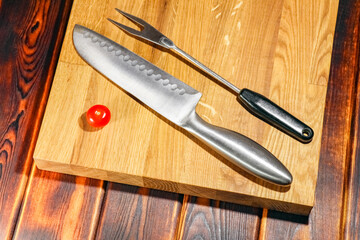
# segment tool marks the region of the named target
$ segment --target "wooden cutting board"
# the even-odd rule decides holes
[[[126,0],[120,1],[74,0],[65,38],[34,155],[37,166],[42,169],[169,191],[300,214],[309,214],[314,202],[325,101],[337,11],[338,1],[282,0],[205,1],[165,0],[154,1]],[[136,53],[204,94],[196,109],[199,115],[210,123],[239,132],[258,142],[278,157],[293,175],[293,184],[289,187],[280,187],[262,181],[235,167],[183,130],[156,114],[110,82],[84,62],[77,54],[72,43],[72,31],[75,24],[81,24],[106,36]],[[302,144],[251,115],[236,101],[236,96],[209,78],[196,68],[171,52],[149,45],[126,34],[106,20],[110,18],[132,27],[137,27],[115,11],[115,7],[144,19],[171,39],[182,49],[240,88],[248,88],[264,95],[312,127],[316,133],[312,143]],[[87,125],[84,115],[88,108],[96,104],[106,105],[113,114],[110,123],[102,129],[95,129]]]

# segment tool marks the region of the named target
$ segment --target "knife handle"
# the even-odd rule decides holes
[[[270,152],[254,141],[245,136],[230,130],[215,126],[206,122],[199,117],[197,113],[193,111],[186,122],[186,123],[181,126],[209,146],[232,163],[250,173],[267,181],[280,185],[287,185],[291,184],[292,180],[291,174],[283,164],[272,154]]]
[[[248,89],[242,89],[238,95],[238,99],[243,106],[251,113],[257,117],[272,125],[303,143],[308,143],[312,140],[314,133],[311,128],[270,100],[262,95],[252,91]]]

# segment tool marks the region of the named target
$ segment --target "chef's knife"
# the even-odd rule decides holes
[[[233,164],[245,170],[250,173],[270,182],[281,185],[289,185],[292,181],[292,175],[287,169],[277,158],[264,148],[252,140],[236,132],[215,126],[208,123],[201,119],[195,111],[195,108],[200,99],[202,94],[124,47],[101,35],[85,27],[79,25],[75,25],[73,33],[73,41],[75,48],[81,57],[94,68],[120,87],[135,97],[158,113],[175,124],[183,128],[208,145]]]

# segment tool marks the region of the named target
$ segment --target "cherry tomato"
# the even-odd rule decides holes
[[[88,124],[94,127],[98,128],[103,127],[109,123],[111,116],[110,111],[106,106],[102,105],[95,105],[88,109],[88,110],[86,114],[86,117]]]

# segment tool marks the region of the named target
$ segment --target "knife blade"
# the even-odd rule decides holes
[[[122,46],[111,40],[81,25],[75,25],[73,32],[73,42],[76,50],[83,60],[118,86],[170,121],[186,130],[209,146],[233,164],[254,175],[269,182],[280,185],[289,185],[292,181],[292,175],[287,169],[274,155],[257,143],[249,138],[233,131],[212,125],[205,121],[196,113],[195,108],[202,95],[201,93]]]

